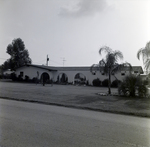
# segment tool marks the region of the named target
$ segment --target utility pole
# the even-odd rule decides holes
[[[49,59],[47,54],[46,65],[47,67],[48,65]]]
[[[64,65],[65,60],[66,61],[64,57],[63,59],[63,67]]]

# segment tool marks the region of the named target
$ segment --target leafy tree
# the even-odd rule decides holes
[[[30,56],[29,58],[29,53],[27,49],[25,49],[25,46],[23,41],[19,38],[15,39],[14,39],[11,44],[8,45],[6,51],[10,56],[11,56],[9,60],[6,61],[8,65],[7,68],[9,67],[12,70],[14,70],[22,66],[27,64],[31,64],[31,61],[32,63]],[[3,65],[6,69],[5,63]]]
[[[137,53],[137,57],[139,60],[141,55],[143,59],[143,63],[145,67],[144,67],[147,72],[150,70],[150,41],[149,41],[144,48],[139,49],[139,51]]]
[[[131,65],[128,63],[124,63],[120,64],[119,65],[118,60],[122,60],[123,58],[123,54],[119,51],[114,51],[110,48],[106,46],[102,47],[101,47],[99,51],[99,54],[102,55],[102,53],[106,53],[106,54],[105,58],[99,61],[99,64],[93,64],[90,69],[93,74],[95,74],[96,70],[99,69],[101,73],[106,73],[104,74],[108,75],[108,94],[111,94],[111,77],[112,75],[115,76],[115,72],[116,73],[122,69],[126,69],[123,67],[127,66],[131,69]]]
[[[119,94],[124,94],[122,95],[134,97],[135,97],[137,92],[138,96],[143,97],[145,97],[147,93],[147,90],[146,85],[145,85],[143,80],[142,80],[140,76],[136,76],[131,74],[127,76],[126,76],[121,83],[118,89]]]
[[[1,69],[3,70],[10,69],[10,62],[11,61],[7,60],[1,65]]]

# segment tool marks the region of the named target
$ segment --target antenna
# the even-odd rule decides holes
[[[65,60],[66,61],[64,57],[63,59],[63,67],[64,65]]]
[[[63,62],[63,67],[64,65],[65,60],[66,61],[64,57],[59,57],[61,58]]]
[[[49,59],[47,54],[46,65],[47,67],[48,65]]]
[[[64,57],[61,57],[61,58],[63,62],[63,67],[64,65],[65,60],[66,61]]]

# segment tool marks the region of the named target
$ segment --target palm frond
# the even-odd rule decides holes
[[[145,61],[144,65],[145,63],[144,69],[145,67],[146,71],[150,70],[150,58],[149,58]]]
[[[103,59],[99,61],[99,65],[100,67],[103,66],[103,68],[106,64],[107,63],[103,60],[105,59]]]
[[[140,61],[140,57],[141,55],[142,49],[139,49],[137,53],[137,57]]]
[[[130,63],[126,62],[125,63],[119,64],[117,63],[113,66],[112,73],[116,73],[122,70],[126,70],[125,71],[129,70],[130,73],[132,71],[132,67]]]
[[[98,72],[99,68],[99,64],[93,64],[90,68],[90,72],[93,74],[95,74],[97,70]]]
[[[122,65],[122,69],[126,70],[125,71],[129,70],[130,73],[132,70],[133,69],[131,64],[127,62],[120,64]]]
[[[122,60],[123,59],[123,55],[122,52],[118,51],[114,51],[114,53],[113,53],[115,57],[116,61],[118,61],[118,59]]]
[[[113,52],[112,51],[112,49],[107,46],[104,46],[100,48],[99,53],[101,56],[102,52],[107,53]]]
[[[137,57],[139,60],[141,55],[143,59],[143,61],[144,63],[147,59],[148,58],[150,57],[150,41],[146,44],[145,48],[138,49],[140,50],[137,52]]]
[[[108,71],[107,66],[107,64],[104,59],[103,59],[99,61],[99,71],[102,72],[104,72],[107,76]]]
[[[138,50],[137,54],[137,58],[140,60],[141,55],[143,59],[146,55],[147,57],[145,48],[142,48]]]
[[[119,70],[120,72],[120,64],[116,63],[113,67],[111,71],[111,75],[113,72],[114,74],[118,72]]]

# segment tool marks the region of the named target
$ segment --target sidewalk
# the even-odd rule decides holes
[[[38,103],[54,105],[61,106],[92,110],[96,111],[109,112],[113,113],[130,115],[146,117],[150,117],[150,99],[144,99],[130,98],[115,96],[104,96],[98,95],[98,93],[103,92],[107,92],[107,88],[90,87],[86,86],[82,86],[62,85],[52,85],[54,86],[49,85],[43,86],[39,84],[38,85],[34,84],[30,84],[7,82],[0,82],[0,98],[17,100],[22,101],[34,102]],[[112,92],[117,92],[117,89],[112,88]]]

